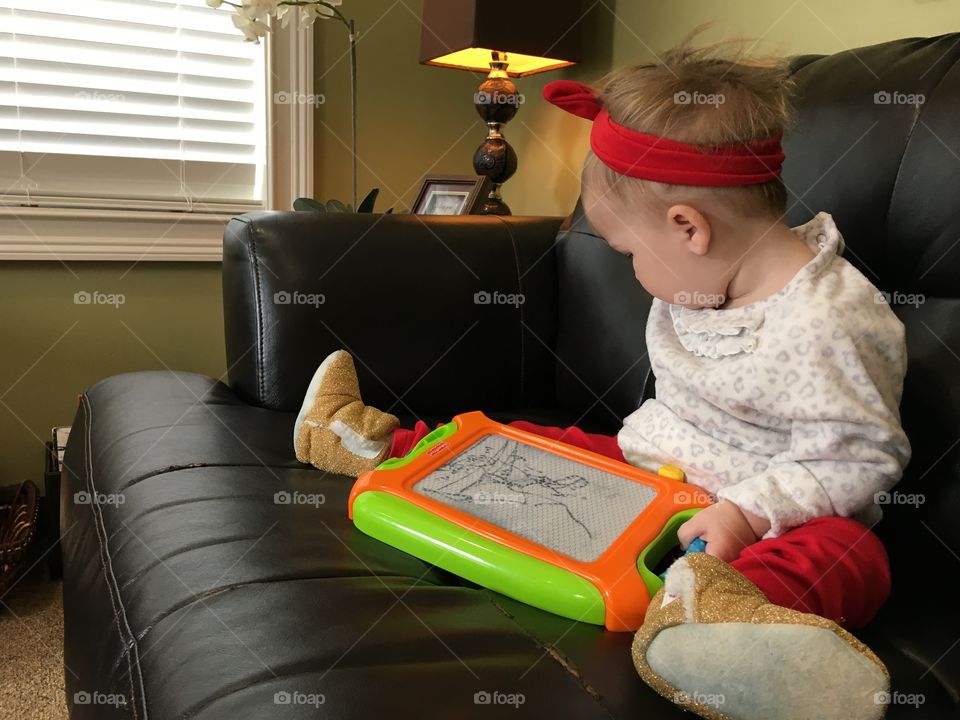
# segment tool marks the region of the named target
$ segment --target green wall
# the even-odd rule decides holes
[[[191,371],[219,377],[226,372],[219,263],[115,262],[75,262],[64,264],[53,262],[0,262],[0,444],[0,486],[29,478],[41,485],[43,464],[43,444],[54,425],[70,425],[75,414],[77,394],[104,377],[128,371],[173,369]],[[76,305],[73,296],[81,291],[123,295],[122,305]]]
[[[43,442],[52,426],[71,422],[78,393],[101,378],[120,372],[168,367],[219,376],[225,372],[219,268],[217,263],[116,263],[0,262],[0,485],[29,477],[40,482]],[[827,53],[899,37],[933,35],[960,30],[960,4],[953,0],[819,0],[768,2],[753,0],[671,0],[598,3],[582,22],[589,62],[562,71],[517,80],[526,101],[504,132],[519,154],[519,170],[504,188],[504,195],[516,214],[566,215],[576,201],[579,165],[587,147],[587,123],[549,107],[539,96],[543,84],[557,77],[594,81],[612,67],[647,60],[702,22],[715,22],[703,37],[708,40],[737,35],[759,39],[758,50],[787,53]],[[470,174],[472,153],[483,138],[484,129],[470,102],[480,77],[461,71],[418,65],[420,2],[345,1],[343,11],[357,19],[359,31],[359,117],[360,191],[381,187],[378,209],[410,207],[424,174]],[[327,98],[316,112],[317,196],[350,199],[349,69],[346,37],[341,25],[322,21],[316,28],[316,90]],[[125,303],[118,308],[73,305],[73,294],[80,289],[125,294]]]

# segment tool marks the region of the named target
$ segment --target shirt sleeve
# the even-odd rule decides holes
[[[812,334],[813,338],[794,343],[787,332],[760,357],[785,369],[779,388],[765,404],[763,412],[790,419],[790,441],[787,449],[772,456],[766,470],[719,490],[716,497],[736,503],[739,507],[769,520],[772,526],[763,538],[775,537],[814,518],[824,516],[851,517],[874,505],[876,494],[890,489],[900,478],[912,451],[900,423],[899,407],[906,364],[904,326],[885,303],[880,308],[861,305],[846,316],[846,322],[822,323],[825,332]],[[801,317],[793,321],[810,321]]]

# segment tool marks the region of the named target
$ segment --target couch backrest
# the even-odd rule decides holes
[[[533,217],[421,216],[403,214],[259,212],[232,219],[224,236],[223,285],[226,351],[230,386],[247,402],[270,410],[297,411],[317,365],[332,351],[343,347],[353,353],[365,401],[401,416],[444,415],[477,409],[543,406],[553,403],[552,347],[555,340],[556,294],[553,242],[562,218]],[[509,304],[512,295],[521,295],[526,302]]]
[[[556,254],[560,288],[556,378],[558,403],[563,407],[582,412],[589,421],[613,430],[619,427],[621,419],[637,407],[644,396],[644,387],[650,373],[650,364],[646,354],[645,327],[652,298],[636,280],[630,261],[610,249],[603,238],[593,230],[583,213],[582,203],[578,200],[575,210],[559,232]]]
[[[792,59],[798,86],[798,121],[785,134],[784,179],[790,193],[788,224],[802,224],[822,209],[832,214],[848,245],[844,255],[882,290],[890,293],[893,307],[908,329],[909,365],[902,410],[904,425],[914,446],[913,460],[899,489],[903,493],[924,493],[924,528],[915,525],[916,532],[934,534],[953,548],[960,548],[960,524],[949,517],[960,507],[960,483],[960,362],[960,122],[960,33],[931,38],[900,40],[825,56],[803,56]],[[634,279],[628,260],[609,250],[590,228],[579,205],[558,239],[558,268],[560,274],[557,387],[559,404],[610,424],[636,408],[643,398],[649,364],[645,359],[644,322],[650,299]],[[916,508],[905,503],[889,508],[889,514],[918,518]]]

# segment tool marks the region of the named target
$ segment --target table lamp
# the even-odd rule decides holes
[[[473,163],[476,174],[490,177],[492,189],[480,209],[479,214],[508,215],[512,213],[501,197],[500,188],[517,170],[517,154],[503,136],[502,126],[514,117],[523,98],[510,78],[523,77],[568,66],[580,61],[580,42],[575,27],[583,14],[582,0],[554,0],[550,3],[514,0],[423,0],[419,63],[489,73],[474,93],[474,106],[488,127],[486,138],[474,154]]]

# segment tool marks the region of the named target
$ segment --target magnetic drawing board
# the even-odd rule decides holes
[[[595,561],[650,503],[656,495],[654,488],[501,435],[486,435],[414,484],[412,489],[579,561]]]
[[[449,423],[433,431],[403,458],[392,458],[357,479],[350,493],[347,511],[359,530],[418,558],[495,591],[564,617],[606,626],[610,630],[635,630],[641,623],[650,599],[662,584],[653,567],[668,552],[677,546],[676,529],[710,500],[673,477],[683,477],[678,468],[664,467],[656,474],[592,452],[490,420],[479,412],[459,414]]]

